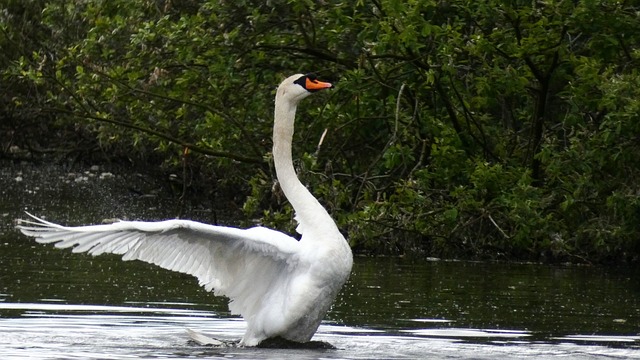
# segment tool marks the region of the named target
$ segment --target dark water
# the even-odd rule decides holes
[[[579,266],[551,266],[535,264],[501,264],[439,261],[413,261],[396,258],[356,258],[353,274],[314,339],[330,342],[337,350],[287,350],[201,347],[188,343],[185,329],[189,328],[222,340],[239,340],[245,330],[242,320],[229,314],[224,299],[205,292],[192,277],[167,271],[139,262],[123,262],[116,256],[91,257],[36,244],[13,230],[13,220],[27,210],[67,224],[94,223],[109,217],[156,219],[164,218],[173,205],[157,196],[140,195],[153,193],[153,185],[136,177],[100,177],[101,169],[69,177],[68,172],[57,168],[36,172],[26,169],[6,167],[0,171],[0,358],[83,359],[160,358],[205,358],[226,357],[254,359],[270,358],[311,359],[325,358],[372,359],[434,358],[439,359],[549,358],[554,357],[573,358],[640,359],[640,283],[637,270]],[[213,215],[201,209],[188,209],[187,216],[205,219]]]

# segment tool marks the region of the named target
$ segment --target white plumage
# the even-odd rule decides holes
[[[26,235],[35,237],[38,243],[54,243],[57,248],[72,248],[75,253],[86,252],[93,255],[111,253],[123,255],[123,260],[141,260],[171,270],[194,275],[205,289],[230,298],[229,307],[232,313],[241,314],[247,322],[247,330],[240,344],[253,347],[268,338],[279,337],[294,341],[305,342],[310,340],[349,274],[352,266],[352,254],[348,244],[327,212],[300,182],[296,176],[291,157],[291,143],[295,113],[298,102],[312,92],[331,87],[331,84],[318,81],[313,76],[300,74],[289,77],[281,83],[276,96],[273,151],[276,173],[282,189],[296,211],[296,218],[299,223],[298,231],[302,233],[300,241],[281,232],[262,227],[243,229],[210,225],[188,220],[170,220],[158,222],[122,221],[106,225],[68,227],[49,222],[29,214],[33,220],[22,220],[18,227]]]

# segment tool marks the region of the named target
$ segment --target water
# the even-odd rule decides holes
[[[225,300],[200,289],[192,277],[167,271],[139,262],[123,262],[116,256],[92,257],[37,244],[13,231],[13,220],[26,210],[69,224],[97,222],[108,217],[159,219],[173,206],[159,196],[139,196],[153,191],[153,185],[142,180],[119,177],[99,179],[100,170],[86,180],[70,180],[65,170],[55,168],[35,173],[26,168],[7,167],[0,171],[0,358],[67,359],[181,358],[294,359],[408,359],[419,358],[452,359],[539,358],[614,359],[640,358],[640,284],[637,270],[578,266],[561,266],[434,261],[414,261],[397,258],[374,258],[356,257],[352,276],[314,338],[337,346],[335,350],[299,349],[214,348],[189,344],[185,329],[191,329],[221,340],[238,341],[244,332],[244,321],[229,314]],[[197,209],[188,209],[187,217],[211,218],[211,214]],[[141,191],[131,192],[132,185]]]

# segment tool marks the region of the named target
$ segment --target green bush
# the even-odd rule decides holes
[[[627,2],[585,2],[424,1],[379,0],[374,2],[252,1],[48,1],[20,2],[4,0],[3,25],[3,77],[8,85],[2,100],[12,119],[40,118],[46,129],[66,129],[86,140],[90,135],[105,154],[161,163],[170,171],[187,166],[201,181],[188,182],[196,194],[212,187],[237,201],[249,219],[293,231],[293,214],[274,184],[270,162],[272,107],[275,85],[290,73],[314,71],[337,84],[337,90],[311,98],[299,110],[294,149],[300,176],[327,207],[358,251],[449,257],[562,261],[637,261],[639,253],[638,171],[640,26],[637,20],[638,6]],[[17,144],[26,148],[42,139],[12,137],[2,148]],[[189,148],[189,162],[182,158]]]

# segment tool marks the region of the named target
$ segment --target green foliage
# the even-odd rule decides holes
[[[376,0],[372,2],[256,1],[61,1],[24,2],[5,1],[2,26],[3,76],[7,84],[3,98],[6,119],[30,119],[36,114],[51,129],[71,129],[85,138],[91,133],[102,152],[163,164],[168,170],[184,166],[183,149],[191,149],[189,165],[203,180],[190,183],[195,190],[210,186],[240,202],[247,218],[293,231],[293,214],[274,184],[269,160],[273,89],[285,75],[316,70],[321,77],[337,81],[337,90],[311,98],[300,109],[294,148],[299,174],[339,222],[355,248],[363,252],[417,254],[445,257],[543,259],[554,261],[590,261],[637,260],[640,253],[640,221],[638,137],[640,133],[640,25],[637,5],[624,1],[578,2],[559,0],[541,2]],[[18,145],[26,147],[39,139],[25,139]],[[19,143],[13,139],[2,148]]]

